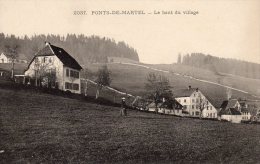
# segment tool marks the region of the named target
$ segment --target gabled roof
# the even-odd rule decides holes
[[[226,109],[221,109],[220,113],[218,114],[223,115],[241,115],[241,111],[240,113],[236,108],[228,108]]]
[[[82,68],[74,58],[67,53],[64,49],[51,45],[50,46],[52,49],[54,53],[61,61],[65,66],[79,70],[82,69]]]
[[[70,55],[63,49],[50,44],[51,43],[47,43],[46,46],[36,53],[36,54],[30,63],[29,62],[28,69],[30,65],[35,58],[35,57],[40,56],[52,56],[56,55],[64,65],[65,66],[71,68],[77,69],[78,70],[82,69],[82,68],[74,58]]]
[[[223,102],[220,108],[223,109],[235,108],[235,106],[238,100],[234,99],[230,99],[232,100],[227,100],[223,101]]]
[[[174,90],[173,93],[174,97],[177,97],[175,98],[180,97],[190,97],[192,93],[196,91],[198,89],[196,88],[185,88],[187,89],[182,89]]]

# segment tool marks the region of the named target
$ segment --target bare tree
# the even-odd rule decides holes
[[[85,79],[85,82],[84,95],[87,96],[88,86],[88,79],[92,79],[94,75],[94,73],[88,69],[87,68],[85,69],[81,72],[81,77]]]
[[[156,111],[158,111],[158,108],[157,107],[159,102],[161,102],[164,97],[167,100],[171,100],[172,98],[172,93],[170,84],[168,78],[162,75],[158,75],[152,72],[150,73],[149,73],[147,77],[147,81],[145,85],[145,87],[147,91],[147,95],[148,99],[152,99],[154,101],[155,105]]]
[[[5,46],[5,50],[4,50],[6,54],[10,57],[12,65],[11,72],[11,77],[13,80],[14,76],[14,65],[16,60],[18,56],[18,53],[20,49],[20,45],[19,47],[18,43],[14,42],[14,43],[6,45]]]
[[[101,89],[102,91],[103,86],[108,86],[110,85],[112,80],[111,80],[110,76],[111,72],[108,69],[106,65],[104,66],[100,69],[98,70],[96,83],[97,83],[96,99],[98,99]]]
[[[199,102],[198,103],[200,111],[200,120],[202,118],[203,110],[208,106],[208,102],[204,96],[203,98],[201,94],[199,94],[199,101],[198,99]]]

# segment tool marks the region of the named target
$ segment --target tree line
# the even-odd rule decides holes
[[[260,64],[245,61],[233,59],[222,58],[209,55],[206,55],[202,53],[192,53],[190,54],[186,54],[182,56],[180,53],[178,56],[177,63],[179,64],[188,65],[194,67],[205,69],[212,71],[216,73],[224,73],[237,75],[250,78],[260,79]]]
[[[5,35],[4,33],[0,33],[0,51],[4,53],[5,45],[10,45],[14,44],[19,45],[19,53],[26,57],[27,60],[31,60],[37,51],[43,48],[45,41],[49,42],[54,45],[64,48],[69,54],[72,54],[75,59],[81,63],[79,64],[102,62],[107,62],[107,56],[121,57],[128,58],[139,62],[139,59],[137,51],[124,42],[122,41],[117,42],[113,39],[102,37],[91,35],[93,36],[86,36],[82,34],[78,35],[74,34],[68,34],[65,36],[55,35],[51,34],[45,35],[44,34],[38,35],[34,35],[29,38],[26,34],[22,37],[18,37],[14,35]]]

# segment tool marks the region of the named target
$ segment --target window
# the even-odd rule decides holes
[[[78,71],[70,70],[70,77],[77,78],[79,78],[79,72]]]
[[[194,101],[196,100],[192,99],[192,103],[196,102]]]
[[[46,63],[47,61],[47,57],[43,57],[43,63]]]
[[[196,102],[197,103],[199,103],[199,99],[197,97]]]
[[[196,95],[197,94],[194,94],[194,98]]]
[[[72,84],[72,89],[75,90],[79,90],[79,84]]]
[[[70,89],[71,91],[72,87],[72,83],[65,82],[65,89]]]
[[[187,109],[187,105],[183,105],[183,109]]]
[[[212,110],[212,106],[210,106],[210,110]]]
[[[194,109],[194,105],[192,105],[192,109]]]
[[[73,83],[65,82],[65,89],[74,90],[79,90],[79,84]]]
[[[184,99],[185,104],[186,103],[186,99]]]
[[[66,76],[69,77],[69,69],[66,69]]]
[[[49,63],[52,63],[52,57],[49,58]]]

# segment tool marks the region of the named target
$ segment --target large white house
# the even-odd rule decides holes
[[[73,93],[80,93],[81,84],[80,83],[80,71],[82,68],[75,59],[71,56],[63,49],[50,44],[47,41],[45,47],[38,51],[32,60],[29,64],[27,69],[25,72],[25,77],[30,77],[28,78],[36,79],[36,85],[41,77],[41,79],[40,83],[42,83],[50,81],[54,79],[55,85],[55,87],[61,90],[67,91],[71,91]],[[47,75],[49,76],[44,76]]]
[[[0,63],[11,63],[11,60],[6,54],[2,53],[0,55]]]
[[[183,111],[185,111],[189,113],[189,116],[195,117],[212,118],[217,118],[217,110],[207,98],[202,93],[198,88],[191,88],[191,86],[187,87],[189,88],[176,90],[174,92],[174,96],[177,101],[183,106]]]

